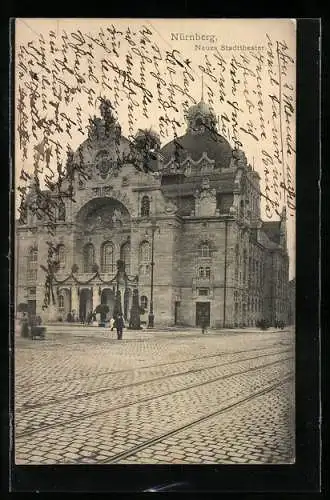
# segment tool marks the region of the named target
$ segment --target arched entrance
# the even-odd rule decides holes
[[[115,303],[115,291],[110,288],[106,288],[102,290],[101,297],[101,304],[107,304],[109,308],[109,312],[106,316],[103,312],[103,314],[101,314],[101,322],[105,321],[113,316],[113,312]]]
[[[108,197],[102,198],[98,197],[90,200],[79,210],[76,219],[77,229],[80,229],[83,233],[93,235],[97,233],[104,235],[104,231],[112,230],[113,232],[117,232],[121,230],[129,229],[131,217],[127,207],[123,203],[116,199]]]
[[[92,312],[93,304],[92,297],[92,293],[90,289],[85,288],[80,290],[79,299],[79,317],[80,321],[85,322],[87,319],[90,312]]]
[[[95,265],[98,266],[103,282],[97,284],[104,285],[108,284],[111,280],[116,272],[116,262],[121,259],[125,261],[126,272],[130,275],[131,248],[130,244],[131,232],[131,218],[128,209],[119,201],[113,198],[108,197],[106,198],[94,198],[88,201],[79,211],[76,218],[75,243],[74,252],[77,264],[82,273],[85,273],[84,281],[92,276]]]

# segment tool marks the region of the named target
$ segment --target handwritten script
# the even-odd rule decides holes
[[[56,217],[59,205],[67,198],[74,200],[73,180],[77,171],[81,182],[88,178],[83,163],[73,160],[73,152],[87,137],[87,130],[99,133],[98,121],[94,111],[101,106],[106,134],[115,116],[124,128],[124,134],[132,145],[130,155],[120,157],[118,148],[119,166],[129,161],[139,170],[147,171],[154,145],[153,136],[145,137],[141,147],[141,137],[136,135],[139,129],[152,126],[159,135],[163,144],[184,134],[186,130],[185,116],[189,108],[200,100],[199,89],[203,87],[204,99],[217,117],[214,139],[220,134],[228,140],[233,148],[244,150],[261,178],[261,191],[266,217],[270,219],[278,216],[284,204],[292,215],[295,209],[294,157],[295,153],[295,91],[292,49],[286,40],[275,39],[265,32],[261,51],[252,50],[225,52],[216,47],[210,52],[184,53],[162,39],[152,24],[135,21],[134,25],[110,22],[90,31],[82,29],[77,22],[74,30],[59,29],[30,33],[29,40],[17,44],[16,51],[16,164],[21,166],[16,186],[19,198],[18,210],[21,221],[27,220],[27,207],[39,218],[46,217],[48,230],[53,236],[56,232]],[[27,196],[32,184],[34,196]]]

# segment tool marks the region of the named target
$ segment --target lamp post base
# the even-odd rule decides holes
[[[154,326],[154,314],[152,313],[151,312],[148,316],[148,328],[153,328]]]

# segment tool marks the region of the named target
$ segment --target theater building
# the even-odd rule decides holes
[[[120,126],[114,118],[109,125],[101,108],[101,116],[90,125],[87,138],[73,155],[73,163],[80,166],[63,184],[71,182],[72,196],[57,198],[54,192],[54,236],[46,234],[50,215],[46,213],[39,219],[27,203],[27,219],[16,224],[16,305],[27,304],[30,312],[41,316],[44,321],[65,321],[70,311],[83,318],[99,304],[106,303],[113,312],[116,290],[121,287],[126,318],[130,313],[133,289],[137,289],[141,306],[142,321],[147,321],[152,293],[155,325],[197,325],[205,315],[211,327],[253,326],[259,319],[266,319],[271,323],[288,318],[288,259],[286,235],[286,214],[284,210],[278,221],[264,222],[260,215],[260,177],[248,162],[243,152],[232,148],[226,139],[215,133],[216,124],[215,117],[209,107],[202,101],[189,109],[186,117],[187,129],[185,134],[161,147],[159,142],[154,149],[148,172],[141,172],[129,161],[120,164],[119,158],[131,158],[130,142],[122,136]],[[48,245],[50,238],[57,251],[59,266],[54,287],[55,304],[43,310]],[[128,280],[119,284],[115,279],[118,259],[123,261]],[[28,199],[34,201],[35,189],[32,184]]]

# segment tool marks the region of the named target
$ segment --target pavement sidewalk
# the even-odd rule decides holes
[[[116,330],[112,331],[108,328],[93,326],[86,326],[78,324],[65,323],[57,324],[46,324],[46,338],[75,337],[92,337],[99,338],[116,337]],[[176,327],[156,327],[151,329],[145,328],[137,330],[124,329],[124,340],[135,339],[152,338],[160,335],[171,336],[171,334],[182,337],[196,335],[202,335],[200,328],[174,326]],[[294,331],[292,327],[288,327],[283,330],[272,328],[264,331],[257,328],[248,327],[239,329],[223,329],[209,328],[204,337],[217,335],[256,334],[290,332]],[[15,339],[20,338],[20,326],[16,326],[15,331]]]

